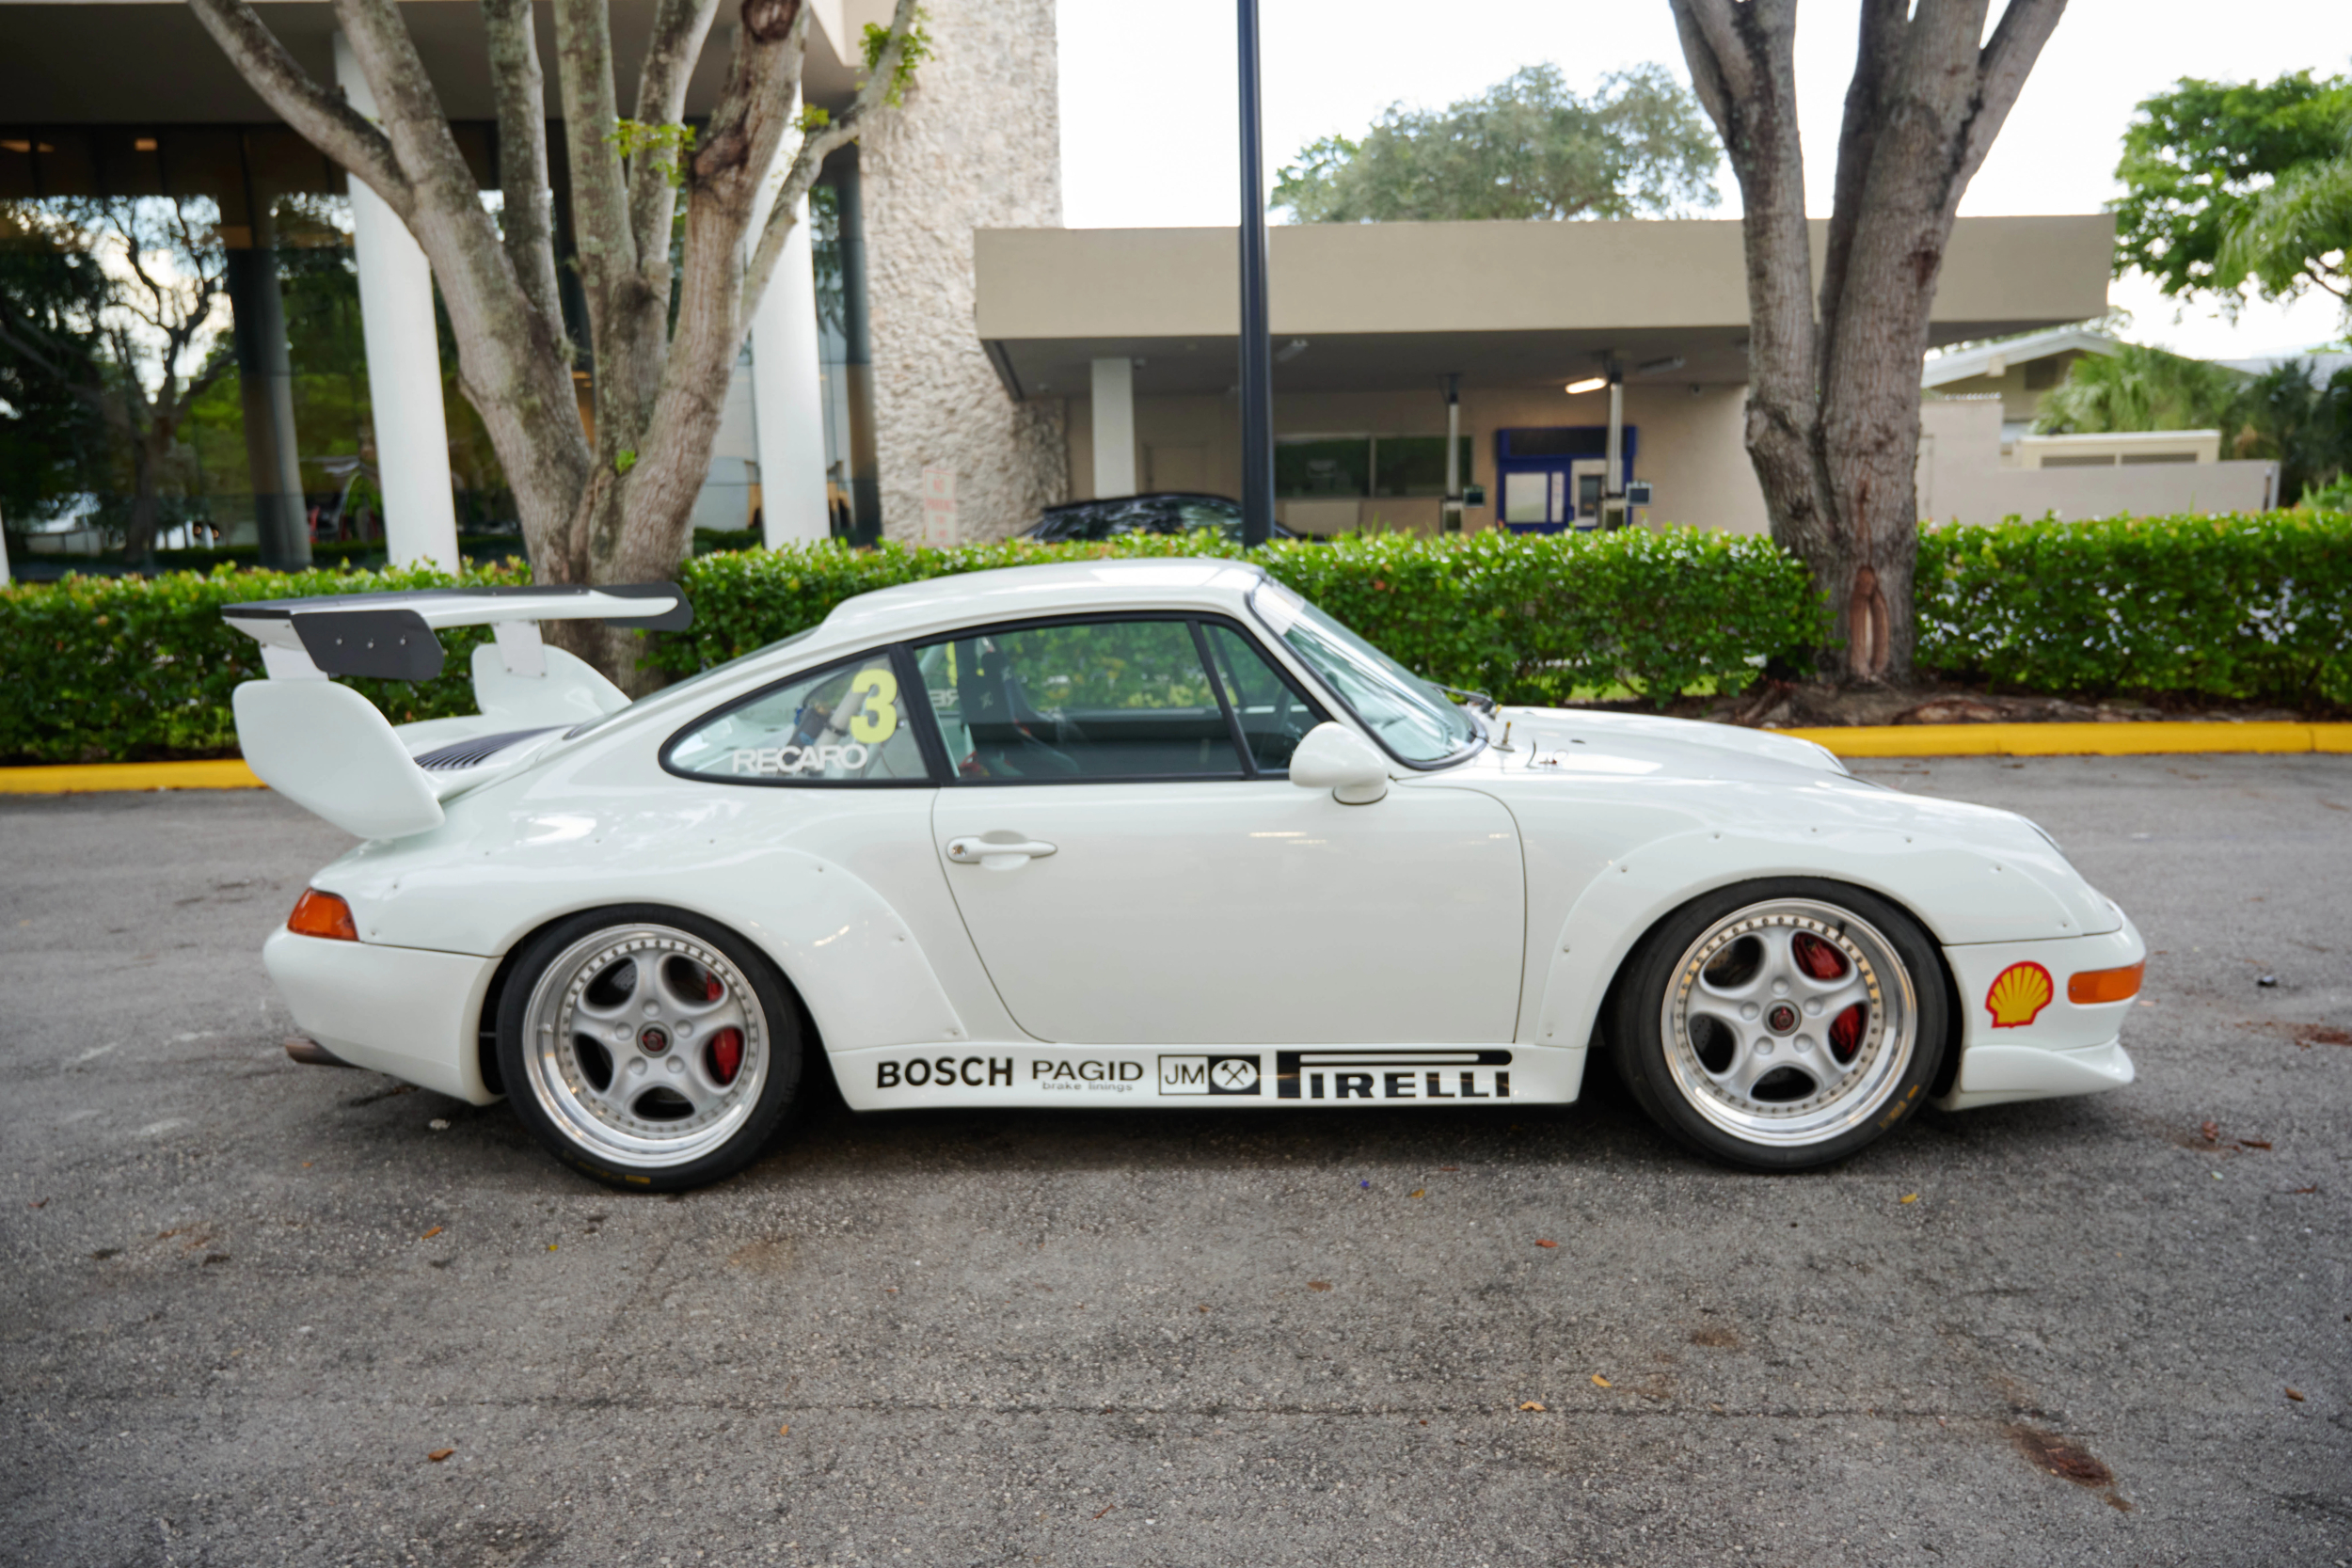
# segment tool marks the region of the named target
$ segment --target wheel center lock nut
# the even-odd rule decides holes
[[[639,1032],[638,1040],[639,1048],[648,1055],[660,1055],[668,1050],[671,1043],[670,1037],[666,1031],[658,1026],[648,1025]]]
[[[1765,1012],[1765,1022],[1770,1029],[1778,1034],[1788,1034],[1798,1027],[1802,1016],[1796,1006],[1784,1002],[1773,1005]]]

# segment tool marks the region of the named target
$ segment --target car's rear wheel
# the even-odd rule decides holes
[[[501,1070],[518,1117],[560,1161],[599,1180],[628,1190],[665,1192],[692,1188],[735,1173],[758,1156],[781,1128],[796,1099],[803,1069],[797,1008],[773,967],[734,932],[679,911],[640,906],[586,912],[541,932],[520,954],[499,1007],[497,1037]]]
[[[1847,1157],[1901,1123],[1924,1101],[1946,1050],[1950,1016],[1934,942],[1912,917],[1883,898],[1843,883],[1790,879],[1742,884],[1699,898],[1666,921],[1633,956],[1612,999],[1609,1037],[1621,1074],[1636,1101],[1669,1134],[1712,1157],[1754,1169],[1788,1171]]]

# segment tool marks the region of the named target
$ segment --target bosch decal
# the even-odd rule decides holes
[[[876,1088],[882,1089],[900,1087],[1009,1086],[1014,1083],[1014,1058],[944,1055],[934,1058],[916,1057],[903,1063],[886,1060],[876,1063]]]

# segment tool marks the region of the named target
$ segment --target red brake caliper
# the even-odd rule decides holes
[[[708,1048],[708,1063],[713,1078],[723,1085],[731,1084],[739,1070],[742,1054],[742,1037],[739,1030],[731,1027],[721,1031],[711,1038]],[[705,969],[706,1000],[715,1002],[723,995],[723,985],[715,974]]]
[[[1792,954],[1799,966],[1811,977],[1824,982],[1838,979],[1848,972],[1845,958],[1834,946],[1809,932],[1801,932],[1792,941]],[[1833,1056],[1842,1065],[1851,1061],[1858,1049],[1867,1019],[1867,1006],[1858,1002],[1841,1012],[1831,1023],[1827,1033]]]

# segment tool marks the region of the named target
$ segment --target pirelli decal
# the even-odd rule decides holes
[[[1499,1101],[1511,1099],[1510,1071],[1513,1053],[1503,1050],[1413,1052],[1278,1052],[1275,1098],[1285,1101]]]

